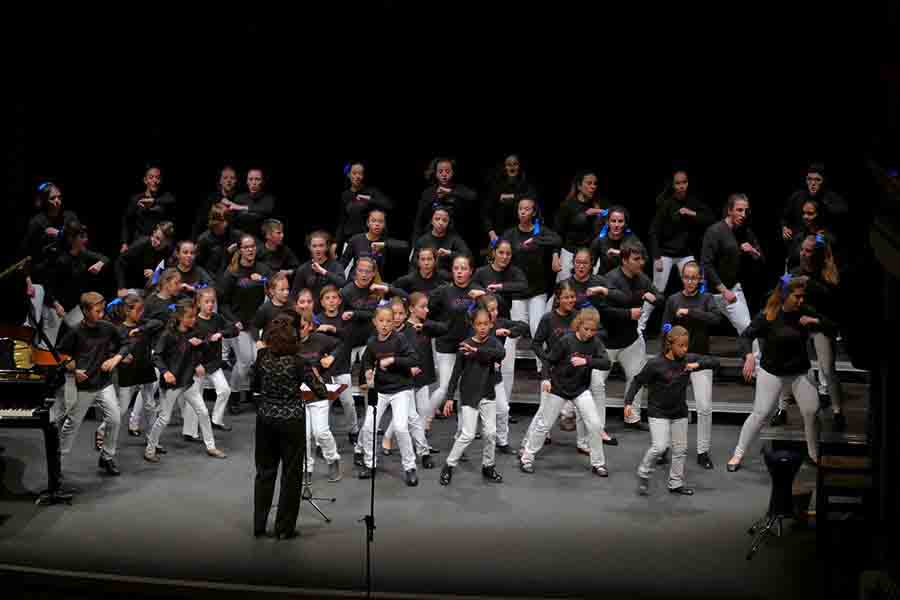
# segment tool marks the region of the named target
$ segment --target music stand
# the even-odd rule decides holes
[[[746,559],[750,561],[767,537],[780,537],[783,532],[783,519],[788,518],[796,518],[793,502],[792,488],[794,479],[801,466],[803,458],[801,453],[793,450],[785,449],[775,450],[767,443],[763,448],[762,453],[772,481],[772,486],[767,514],[756,522],[748,530],[748,535],[755,535]]]
[[[301,500],[308,502],[325,521],[330,524],[331,520],[316,502],[327,502],[332,503],[336,502],[336,497],[315,497],[312,489],[311,482],[307,485],[307,459],[305,450],[309,441],[305,440],[304,445],[304,450],[301,461]],[[347,384],[326,384],[326,388],[329,393],[327,397],[329,404],[338,398],[342,392],[347,388]],[[309,388],[305,384],[301,384],[301,395],[305,409],[306,403],[319,400]]]

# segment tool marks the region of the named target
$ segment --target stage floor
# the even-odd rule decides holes
[[[405,487],[398,455],[382,458],[376,485],[376,529],[373,549],[374,589],[379,592],[484,595],[661,598],[821,598],[821,577],[812,530],[791,531],[768,544],[751,562],[744,559],[750,540],[745,529],[766,511],[770,482],[756,445],[738,474],[724,471],[743,419],[731,414],[716,418],[713,433],[714,471],[703,471],[695,463],[695,425],[690,425],[687,481],[697,489],[693,498],[668,495],[663,471],[654,474],[650,498],[637,497],[635,467],[649,444],[649,433],[622,432],[619,413],[610,411],[609,430],[620,438],[619,447],[606,447],[610,478],[592,477],[587,458],[575,452],[574,433],[553,432],[554,443],[539,454],[534,475],[519,473],[515,457],[498,454],[498,468],[506,479],[498,485],[484,483],[480,474],[480,441],[476,440],[467,453],[473,460],[458,467],[450,488],[438,485],[439,469],[419,471],[420,486]],[[207,459],[201,445],[182,442],[179,425],[170,425],[162,440],[169,452],[157,466],[142,461],[142,440],[123,435],[118,459],[123,475],[114,479],[98,475],[92,441],[95,422],[86,421],[66,468],[67,483],[82,489],[72,506],[36,507],[31,493],[47,482],[40,431],[0,430],[2,485],[0,492],[0,564],[110,575],[287,588],[356,591],[364,590],[365,528],[358,520],[368,511],[369,482],[356,479],[345,433],[336,433],[344,461],[344,481],[328,485],[323,460],[317,465],[314,489],[318,495],[336,495],[337,503],[322,505],[334,522],[327,524],[305,503],[301,506],[300,537],[294,540],[254,539],[251,534],[254,414],[246,412],[234,419],[234,431],[217,435],[217,444],[229,453],[228,460]],[[455,420],[436,421],[431,442],[442,450],[436,462],[444,462]],[[535,407],[519,405],[510,438],[517,446]],[[848,406],[861,406],[865,385],[850,384]],[[851,414],[851,426],[861,426],[860,411]],[[800,425],[799,413],[792,407],[792,422]]]

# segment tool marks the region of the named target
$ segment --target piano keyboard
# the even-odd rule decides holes
[[[33,418],[37,410],[36,408],[5,408],[0,410],[0,420],[5,419],[14,419]]]

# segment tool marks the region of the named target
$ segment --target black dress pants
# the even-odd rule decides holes
[[[290,534],[295,530],[301,498],[300,481],[302,461],[305,460],[305,422],[303,418],[286,420],[270,419],[257,415],[255,449],[256,474],[254,488],[254,535],[263,535],[273,499],[279,464],[281,465],[282,475],[275,525],[275,534]]]

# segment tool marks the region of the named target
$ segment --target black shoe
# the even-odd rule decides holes
[[[518,418],[513,416],[510,414],[508,418],[508,422],[511,424],[516,424],[519,422]]]
[[[495,466],[491,465],[492,466],[482,466],[482,472],[483,478],[495,483],[501,483],[503,479],[500,473],[496,471]]]
[[[264,537],[266,533],[266,532],[265,528],[261,529],[254,529],[253,534],[254,537],[257,538]]]
[[[109,476],[119,476],[121,473],[117,466],[112,458],[105,459],[101,456],[98,462],[98,467],[106,472]]]
[[[469,460],[465,453],[462,453],[459,458],[459,462],[468,462]]]
[[[833,413],[833,431],[839,433],[845,431],[846,427],[846,419],[843,414],[844,413],[838,412],[840,413]]]
[[[550,445],[552,444],[552,440],[551,437],[547,436],[544,441],[544,445]]]
[[[657,457],[656,461],[656,465],[660,466],[670,464],[669,449],[667,448],[662,454]]]
[[[727,465],[726,463],[726,468],[727,472],[729,472],[733,473],[738,471],[741,467],[741,463],[738,463],[734,464],[728,463]]]
[[[478,440],[482,439],[482,435],[481,432],[476,432],[475,437],[476,440]]]
[[[391,456],[392,452],[392,449],[388,448],[386,448],[382,446],[382,454],[385,456]]]
[[[377,431],[377,435],[379,436],[383,436],[385,431],[383,428],[379,428]]]
[[[434,469],[434,463],[432,457],[429,455],[423,455],[421,460],[423,469]]]
[[[234,415],[238,415],[241,411],[240,406],[240,392],[234,392],[230,395],[228,403],[228,407],[230,414]]]
[[[649,495],[649,478],[639,477],[639,482],[638,486],[637,491],[640,496],[645,496]]]
[[[358,471],[357,475],[359,479],[368,479],[372,478],[371,469],[364,467]]]
[[[674,494],[689,496],[694,495],[694,490],[691,488],[682,486],[675,488],[669,488],[669,493]]]
[[[605,478],[609,476],[608,468],[604,465],[605,466],[592,467],[592,474],[601,477]]]
[[[364,457],[363,453],[354,453],[354,457],[353,462],[354,465],[360,467],[364,467]]]
[[[194,443],[201,443],[203,442],[202,438],[189,435],[183,434],[183,439],[185,442]]]
[[[413,468],[405,471],[405,479],[406,485],[410,487],[414,487],[418,485],[419,481],[417,475],[416,469]]]
[[[233,427],[226,425],[221,425],[216,423],[212,423],[212,429],[222,431],[228,432],[232,431]]]
[[[156,454],[167,454],[167,450],[165,447],[161,446],[158,445],[156,448]]]
[[[439,483],[445,486],[450,484],[452,480],[453,469],[454,468],[446,464],[445,464],[442,469],[439,479]]]
[[[502,454],[512,455],[516,453],[513,447],[509,444],[503,445],[496,445],[496,451]]]
[[[444,420],[448,418],[443,415],[443,414],[439,412],[433,418],[433,419],[438,420]]]
[[[702,468],[709,470],[713,470],[714,466],[707,452],[698,454],[697,458],[697,462]]]
[[[605,445],[614,446],[618,446],[619,444],[618,440],[617,438],[613,436],[609,436],[609,438],[607,439],[603,439],[602,442]]]
[[[532,474],[535,472],[534,465],[530,463],[525,463],[520,461],[520,469],[523,473]]]
[[[778,427],[786,425],[788,421],[787,416],[786,410],[779,408],[773,415],[770,420],[770,426],[774,427]]]
[[[633,423],[624,422],[624,430],[643,431],[649,431],[649,425],[641,421]]]
[[[350,445],[355,447],[357,443],[358,439],[358,433],[348,432],[348,437]]]
[[[128,428],[128,435],[134,437],[139,437],[143,435],[141,431],[137,429]]]
[[[429,454],[434,455],[439,454],[440,452],[440,450],[436,448],[429,446]]]
[[[288,532],[282,532],[276,533],[276,538],[279,540],[285,540],[292,539],[298,536],[299,532],[295,528],[295,530]]]

